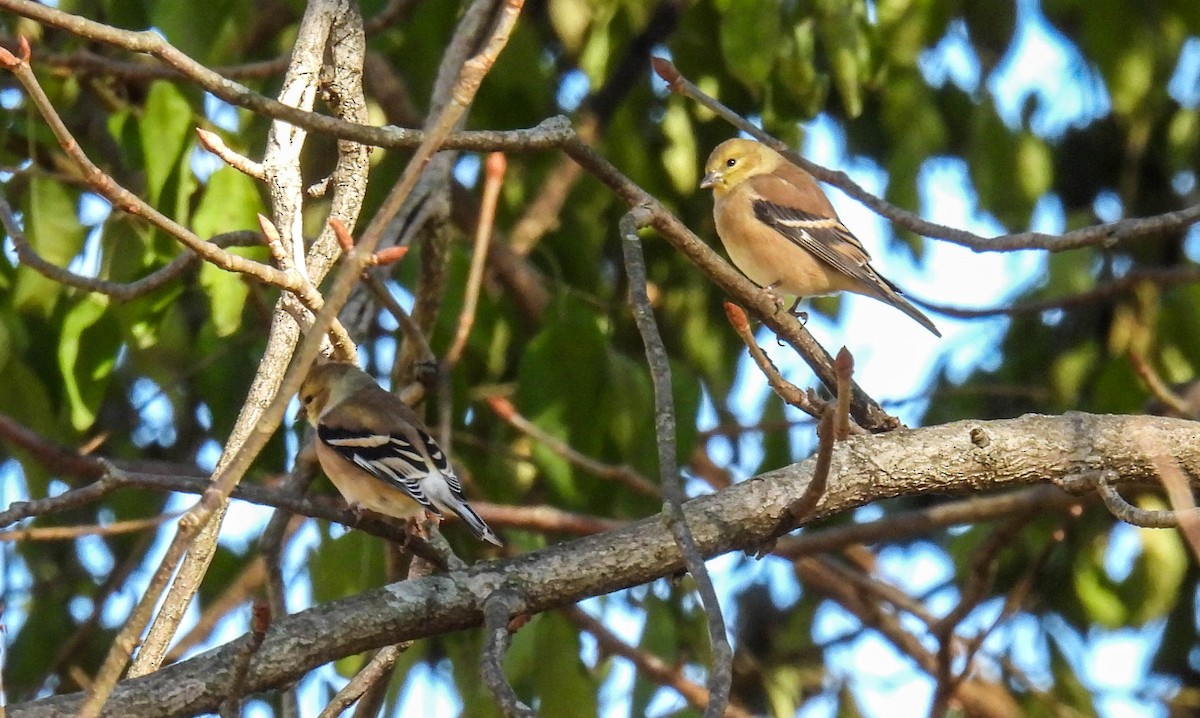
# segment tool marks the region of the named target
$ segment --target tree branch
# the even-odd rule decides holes
[[[1087,470],[1109,469],[1130,482],[1157,482],[1156,456],[1173,457],[1186,476],[1200,476],[1200,425],[1193,421],[1147,416],[1102,416],[1074,413],[1063,417],[1031,415],[1009,420],[959,422],[912,431],[851,437],[835,446],[829,484],[811,519],[834,515],[886,497],[932,493],[977,492],[1053,483],[1079,491],[1092,488],[1076,478]],[[388,586],[277,619],[251,663],[245,682],[246,691],[262,691],[297,679],[317,665],[369,649],[481,625],[483,601],[497,588],[513,580],[522,590],[525,612],[533,613],[669,576],[684,568],[682,557],[661,518],[654,516],[605,534],[590,536],[513,558]],[[769,538],[793,498],[804,493],[815,463],[811,458],[685,503],[684,510],[701,554],[706,557],[756,547]],[[246,637],[144,677],[118,683],[106,708],[107,715],[130,717],[188,715],[217,708],[228,695],[230,664]],[[77,693],[9,706],[12,718],[45,718],[72,715],[82,697]],[[983,448],[970,441],[971,430],[985,427],[991,441]]]

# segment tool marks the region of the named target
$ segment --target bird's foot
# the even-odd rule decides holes
[[[761,288],[763,291],[775,306],[775,311],[777,312],[783,309],[786,305],[786,300],[780,295],[773,290],[777,284],[772,284]]]
[[[428,511],[423,513],[407,517],[405,520],[405,534],[406,538],[404,546],[407,546],[409,540],[416,539],[427,543],[431,537],[430,526],[436,522],[430,522],[430,515]]]
[[[799,309],[801,300],[798,296],[796,299],[788,310],[788,313],[797,318],[802,325],[806,325],[809,316],[807,312]]]

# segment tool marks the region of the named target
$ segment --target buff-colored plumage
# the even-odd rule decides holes
[[[461,517],[477,538],[501,546],[499,538],[466,502],[459,480],[440,448],[412,409],[397,397],[381,388],[370,375],[350,363],[330,362],[314,365],[302,385],[298,395],[309,422],[317,429],[316,454],[324,471],[352,508],[364,508],[392,517],[410,519],[428,511],[440,516],[447,510]]]
[[[718,233],[733,263],[751,280],[765,288],[798,298],[848,291],[868,296],[896,307],[937,336],[942,336],[930,319],[901,297],[897,287],[870,267],[870,257],[856,237],[842,223],[815,179],[772,149],[753,140],[731,139],[717,146],[707,160],[701,187],[714,190],[714,216]]]

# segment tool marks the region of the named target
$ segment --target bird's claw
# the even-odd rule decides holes
[[[786,300],[773,290],[774,285],[770,285],[762,288],[764,292],[770,300],[774,303],[776,312],[782,310],[786,305]]]

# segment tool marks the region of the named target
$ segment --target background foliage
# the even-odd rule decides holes
[[[469,114],[469,129],[526,128],[560,112],[591,133],[598,151],[705,237],[713,237],[710,198],[694,190],[704,157],[732,128],[650,76],[645,50],[666,55],[698,86],[797,147],[819,132],[844,143],[846,155],[886,174],[886,200],[936,216],[925,179],[935,163],[959,162],[978,224],[1000,232],[1158,214],[1196,204],[1196,168],[1200,153],[1200,5],[1191,0],[1136,3],[776,0],[532,0]],[[656,475],[651,383],[628,307],[615,225],[627,206],[558,152],[510,155],[496,222],[499,243],[515,239],[532,202],[555,188],[568,194],[516,259],[535,271],[544,294],[540,305],[490,279],[452,386],[454,454],[478,497],[497,504],[550,506],[621,521],[654,514],[659,501],[582,470],[494,415],[485,398],[504,395],[539,428],[596,460]],[[0,265],[0,413],[52,442],[191,474],[211,468],[242,403],[264,347],[275,292],[207,264],[148,295],[124,302],[62,286],[18,261],[8,243]],[[1026,598],[986,647],[1027,715],[1096,714],[1114,699],[1088,675],[1087,649],[1101,632],[1124,627],[1154,660],[1117,698],[1139,706],[1196,705],[1196,565],[1174,533],[1131,529],[1092,505],[1080,517],[1031,520],[1016,533],[979,608],[981,627],[1027,574],[1035,578]],[[924,386],[865,386],[880,397],[918,396],[904,410],[927,424],[1037,412],[1139,412],[1148,398],[1127,357],[1142,355],[1170,381],[1192,380],[1200,363],[1200,293],[1195,284],[1130,280],[1124,291],[978,324],[941,319],[952,339],[930,359]],[[151,68],[151,61],[4,13],[2,41],[31,38],[38,77],[86,153],[121,183],[202,237],[254,228],[268,204],[263,186],[199,150],[193,128],[216,130],[237,152],[259,156],[270,120],[218,102],[187,82],[84,61],[84,52]],[[79,689],[104,656],[163,537],[148,531],[59,540],[5,542],[5,686],[12,701]],[[812,449],[811,428],[787,434],[778,400],[745,393],[745,348],[723,320],[723,294],[665,243],[646,238],[657,315],[672,357],[681,449],[696,494],[733,468],[738,477],[799,460]],[[882,689],[853,673],[872,632],[802,585],[784,561],[729,560],[718,578],[737,618],[734,701],[752,711],[792,716],[800,706],[853,716]],[[106,207],[66,157],[10,76],[0,77],[0,186],[37,253],[54,264],[112,281],[131,282],[171,262],[181,247],[137,217]],[[63,0],[58,8],[122,28],[154,28],[185,53],[273,97],[304,6],[299,0],[184,2]],[[506,666],[514,687],[546,716],[581,716],[612,705],[633,714],[691,714],[674,693],[600,650],[570,617],[549,612],[517,632]],[[422,120],[459,3],[416,0],[368,41],[387,74],[366,77],[373,122],[413,126]],[[1194,233],[1178,232],[1039,256],[1036,276],[1010,276],[1012,302],[1067,298],[1151,268],[1192,267],[1200,248]],[[293,535],[285,566],[292,609],[360,592],[390,576],[382,540],[310,520]],[[624,623],[621,635],[669,664],[704,666],[708,659],[703,619],[687,585],[664,581],[597,600],[588,610]],[[478,635],[468,632],[420,642],[401,656],[389,705],[394,713],[433,669],[467,716],[495,714],[477,675]],[[439,357],[449,345],[459,313],[480,184],[476,156],[458,159],[451,220],[425,232],[449,234],[448,280],[430,340]],[[993,526],[983,524],[871,549],[886,572],[927,557],[955,569],[919,599],[940,613],[953,604]],[[204,583],[196,609],[228,613],[218,637],[245,631],[244,601],[221,605],[245,575],[255,556],[256,529],[232,530]],[[36,526],[97,524],[152,517],[190,503],[179,496],[127,489],[94,504],[37,519]],[[1015,90],[999,82],[1034,29],[1046,34],[1067,58],[1070,75]],[[3,466],[3,503],[58,494],[81,483],[12,448]],[[372,322],[357,338],[372,370],[389,377],[400,336],[390,316],[371,305]],[[301,432],[284,426],[246,481],[271,485],[288,471]],[[374,150],[364,217],[369,217],[405,165],[406,152]],[[879,241],[883,269],[930,256],[931,241],[888,228]],[[306,180],[317,181],[332,167],[336,142],[314,135],[304,155]],[[306,681],[306,696],[318,701],[362,664],[350,657]],[[416,253],[396,267],[388,283],[407,302],[423,259]],[[504,533],[517,554],[570,537],[518,529]],[[946,500],[931,496],[880,503],[871,519]],[[478,559],[487,551],[452,526],[446,532],[460,555]],[[306,209],[310,236],[320,231],[327,201],[313,198]],[[959,271],[945,256],[923,268],[929,276]],[[955,306],[976,304],[972,297],[938,295],[930,298]],[[404,101],[380,99],[391,80],[399,82]],[[835,344],[842,332],[874,332],[860,323],[825,334]],[[383,0],[362,1],[367,20],[384,10]],[[816,301],[816,311],[838,317],[839,303]],[[271,694],[256,709],[275,712],[280,698]],[[264,512],[236,514],[260,528]],[[265,262],[266,248],[235,249]]]

